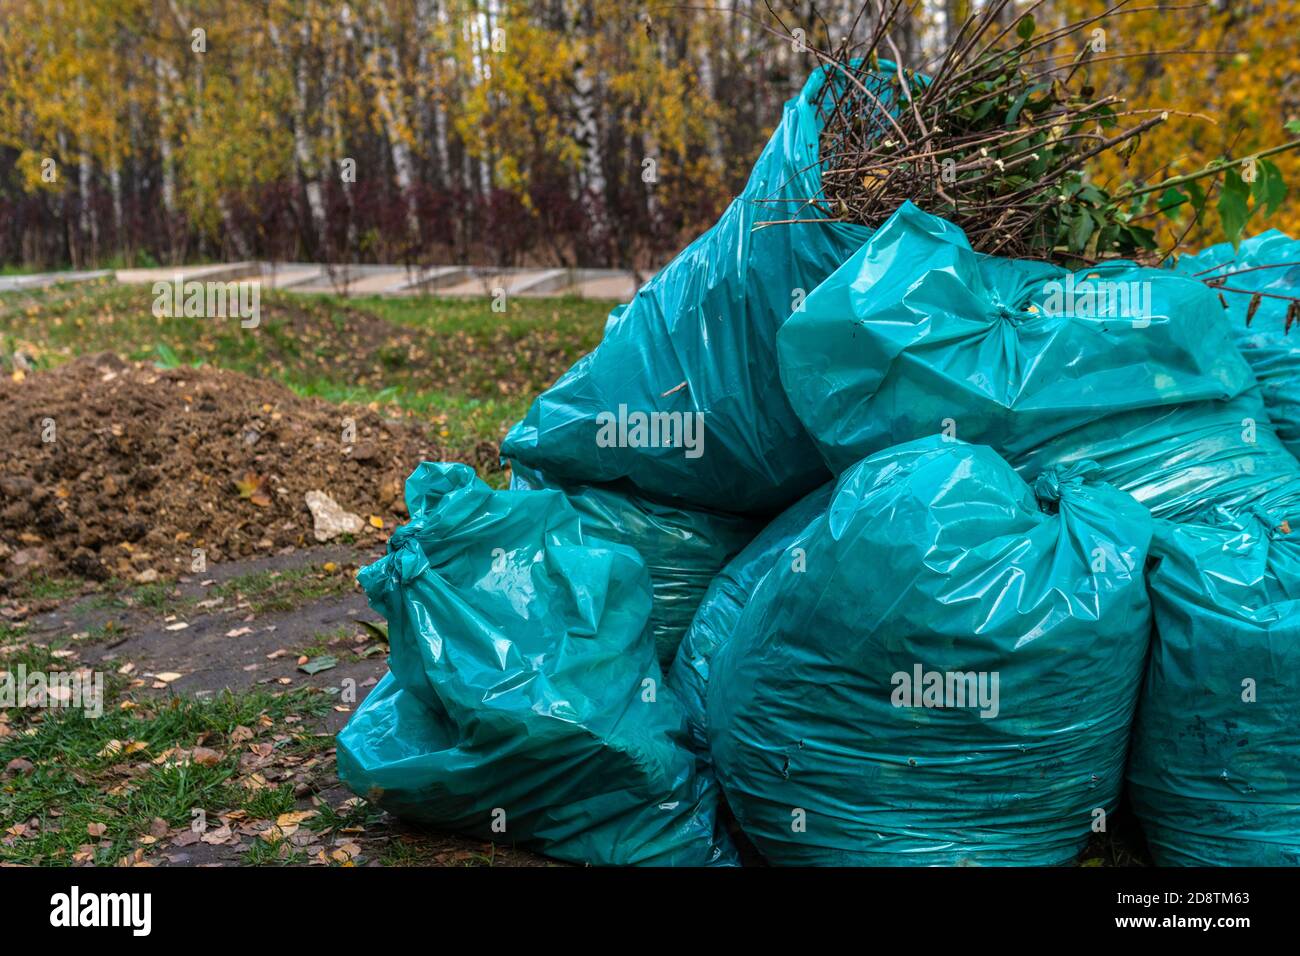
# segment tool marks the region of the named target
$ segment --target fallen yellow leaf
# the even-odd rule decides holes
[[[300,824],[320,814],[317,810],[303,810],[283,813],[277,817],[276,824],[281,827]]]

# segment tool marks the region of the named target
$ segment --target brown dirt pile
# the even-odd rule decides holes
[[[373,545],[405,519],[402,481],[421,460],[476,460],[491,468],[496,450],[485,446],[459,453],[442,447],[417,423],[390,420],[371,410],[298,397],[279,384],[211,368],[162,368],[125,362],[108,353],[79,359],[51,371],[30,374],[22,381],[0,380],[0,407],[11,435],[0,451],[0,591],[31,574],[101,580],[113,577],[144,581],[190,571],[196,547],[211,562],[315,544],[313,518],[304,501],[308,490],[321,490],[366,522],[357,543]],[[356,427],[351,443],[343,441],[349,417]]]

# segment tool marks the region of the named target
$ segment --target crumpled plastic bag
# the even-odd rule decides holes
[[[655,502],[631,491],[615,487],[580,483],[564,484],[553,482],[537,471],[512,462],[511,489],[528,490],[546,488],[562,491],[581,518],[584,534],[633,547],[645,562],[652,583],[653,599],[650,622],[658,659],[665,670],[671,665],[679,644],[714,577],[761,530],[762,522],[742,516]]]
[[[729,640],[713,656],[707,699],[708,730],[717,778],[743,831],[771,863],[793,865],[1042,865],[1068,862],[1085,846],[1097,820],[1115,808],[1151,625],[1143,572],[1151,530],[1150,514],[1130,497],[1095,481],[1096,467],[1086,463],[1042,475],[1032,491],[1009,465],[987,448],[931,437],[886,450],[844,471],[823,514],[793,539],[785,553],[803,548],[806,571],[769,573],[756,586]],[[952,695],[932,697],[933,674]]]
[[[681,643],[667,676],[669,685],[678,695],[685,710],[692,743],[704,766],[712,764],[708,751],[705,706],[711,661],[717,650],[731,638],[749,597],[760,580],[775,568],[796,535],[825,510],[833,485],[828,482],[773,519],[743,550],[718,573],[709,586]],[[794,571],[800,566],[801,556],[795,555],[788,560],[789,570]]]
[[[1254,505],[1285,511],[1300,499],[1296,462],[1271,429],[1252,371],[1234,344],[1215,292],[1176,273],[1116,262],[1073,273],[1047,263],[999,258],[974,253],[960,229],[907,203],[810,296],[777,335],[782,379],[791,403],[836,474],[872,452],[926,435],[939,434],[992,447],[1029,479],[1053,466],[1086,459],[1100,463],[1106,481],[1133,495],[1159,517],[1189,516],[1210,504],[1237,509]]]
[[[821,196],[817,99],[828,74],[822,68],[813,72],[799,95],[786,104],[782,121],[756,162],[745,189],[710,230],[693,242],[609,317],[602,342],[539,397],[503,442],[502,454],[560,481],[611,482],[626,479],[650,497],[725,511],[771,515],[828,480],[828,475],[782,392],[774,350],[776,330],[801,300],[871,234],[863,227],[828,221],[807,200]],[[790,219],[819,220],[763,227],[760,223]],[[887,101],[892,82],[882,77],[881,95]]]
[[[422,463],[405,486],[410,521],[393,533],[386,555],[357,575],[373,608],[389,621],[391,675],[366,699],[338,738],[339,776],[350,788],[401,815],[478,837],[515,843],[566,860],[596,864],[702,865],[734,862],[734,847],[715,829],[717,798],[711,779],[697,774],[681,707],[663,682],[647,623],[652,596],[645,565],[633,549],[586,536],[577,513],[558,491],[492,491],[466,465]]]
[[[1129,795],[1157,864],[1164,865],[1300,866],[1300,613],[1300,531],[1287,531],[1282,518],[1261,511],[1237,516],[1212,509],[1192,523],[1158,522],[1151,552],[1159,561],[1150,575],[1150,591],[1157,628],[1136,725],[1128,774]]]
[[[1252,309],[1252,295],[1233,291],[1222,292],[1229,328],[1238,346],[1260,383],[1262,398],[1277,434],[1292,453],[1300,457],[1300,326],[1286,327],[1287,301],[1264,295]],[[1180,257],[1175,268],[1179,273],[1219,278],[1235,289],[1292,296],[1300,295],[1300,242],[1275,229],[1245,240],[1235,251],[1230,243],[1217,244],[1196,255]]]

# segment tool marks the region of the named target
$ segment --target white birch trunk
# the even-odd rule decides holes
[[[395,48],[387,42],[381,42],[381,35],[386,36],[389,26],[386,8],[381,0],[373,6],[380,16],[380,30],[370,29],[368,37],[370,48],[371,71],[379,113],[384,126],[396,182],[406,207],[408,239],[418,241],[419,225],[413,190],[415,178],[414,165],[406,138],[405,105],[401,90],[402,77],[400,59]]]
[[[155,74],[159,121],[158,146],[161,170],[162,203],[170,225],[176,214],[176,184],[173,151],[169,128],[171,116],[171,96],[168,88],[169,72],[167,65],[159,58],[155,63]]]
[[[607,185],[604,174],[604,160],[598,111],[599,89],[590,60],[594,43],[588,36],[578,47],[578,61],[575,65],[572,105],[575,121],[572,136],[582,151],[578,180],[579,201],[587,220],[589,232],[603,242],[610,232],[605,196]]]
[[[307,104],[307,58],[300,53],[297,58],[295,73],[293,129],[295,161],[305,181],[305,192],[317,242],[324,248],[326,234],[326,212],[321,184],[319,180],[318,169],[309,141],[306,112]],[[302,50],[309,49],[311,44],[310,18],[305,17],[301,28]],[[325,94],[329,95],[329,78],[326,77]]]

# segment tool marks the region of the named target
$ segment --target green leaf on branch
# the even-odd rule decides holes
[[[1244,229],[1250,218],[1252,210],[1249,205],[1251,191],[1250,186],[1245,183],[1237,169],[1231,168],[1225,171],[1223,189],[1217,207],[1227,239],[1233,243],[1234,248],[1239,247]]]
[[[1280,170],[1274,163],[1266,159],[1260,159],[1256,165],[1256,178],[1251,190],[1255,208],[1263,207],[1265,215],[1272,215],[1281,205],[1287,194],[1287,188]]]
[[[1070,227],[1068,238],[1071,251],[1078,252],[1084,251],[1092,234],[1094,226],[1092,216],[1085,210],[1079,210]]]
[[[1124,225],[1121,230],[1129,244],[1129,248],[1139,248],[1147,250],[1155,250],[1158,246],[1156,234],[1153,230],[1145,227],[1130,225]]]
[[[1166,215],[1170,215],[1171,211],[1189,202],[1189,196],[1175,187],[1170,187],[1161,195],[1157,205],[1157,211]]]
[[[1109,197],[1096,187],[1089,184],[1082,184],[1077,193],[1078,198],[1090,204],[1099,205],[1106,203]]]
[[[1005,118],[1005,125],[1012,126],[1016,124],[1023,108],[1028,99],[1029,94],[1029,90],[1025,90],[1014,101]]]

